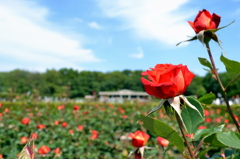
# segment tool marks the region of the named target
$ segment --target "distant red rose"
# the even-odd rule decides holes
[[[204,110],[204,114],[205,116],[209,116],[210,114],[208,110]]]
[[[23,118],[21,122],[22,124],[26,125],[30,123],[30,119],[28,118]]]
[[[20,138],[21,145],[22,144],[23,144],[27,143],[28,139],[28,138],[24,136]]]
[[[224,119],[224,123],[229,123],[229,120],[228,119]]]
[[[4,112],[7,113],[9,112],[9,109],[7,108],[5,108]]]
[[[139,130],[133,133],[131,133],[130,132],[129,137],[132,138],[132,146],[136,147],[140,147],[145,146],[150,137],[150,136],[142,131]]]
[[[166,139],[161,137],[157,137],[157,140],[158,144],[162,146],[163,147],[167,147],[169,145],[169,141]]]
[[[58,105],[58,110],[60,110],[64,109],[65,106],[64,105],[60,105],[59,107]]]
[[[86,115],[90,113],[88,111],[84,111],[84,112],[82,113]]]
[[[192,28],[193,28],[196,33],[198,33],[203,30],[216,29],[218,28],[220,21],[221,17],[218,15],[214,13],[211,15],[208,10],[202,9],[204,10],[200,11],[199,12],[194,21],[195,22],[188,21],[188,22]]]
[[[60,148],[57,148],[53,150],[55,154],[60,154],[61,150]]]
[[[194,136],[194,133],[190,134],[185,135],[190,138],[192,140]]]
[[[56,125],[60,124],[59,123],[59,121],[57,120],[53,123]]]
[[[2,102],[1,104],[0,102],[0,109],[3,105]]]
[[[0,159],[3,159],[3,155],[1,153],[0,155]]]
[[[62,127],[67,127],[68,123],[67,122],[63,122],[62,125]]]
[[[98,131],[94,130],[91,131],[92,135],[90,138],[92,140],[97,139],[99,134],[98,135]]]
[[[199,130],[202,129],[206,129],[206,126],[199,126],[198,128]]]
[[[76,105],[74,105],[73,109],[74,107],[74,110],[80,110],[80,107]]]
[[[38,134],[36,133],[32,133],[31,135],[31,139],[37,139],[38,138]]]
[[[36,127],[40,129],[44,129],[46,126],[42,124],[40,124]]]
[[[177,65],[167,64],[158,64],[153,68],[149,68],[152,70],[148,70],[144,72],[142,72],[142,76],[147,76],[147,79],[142,77],[141,77],[141,81],[147,93],[161,99],[166,99],[174,97],[183,94],[186,90],[187,88],[190,84],[195,75],[188,70],[187,66],[183,66],[182,64]]]
[[[48,147],[49,146],[44,145],[38,149],[38,153],[44,155],[42,154],[46,154],[52,150]]]
[[[206,117],[205,122],[209,123],[213,120],[211,118],[207,118]]]
[[[73,134],[74,132],[71,128],[69,131],[70,134]]]
[[[80,125],[76,128],[80,131],[82,131],[84,128],[84,126],[82,125]]]

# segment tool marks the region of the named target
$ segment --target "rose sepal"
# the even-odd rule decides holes
[[[183,41],[180,42],[175,45],[177,46],[182,43],[184,42],[188,42],[191,41],[196,40],[198,39],[201,43],[205,44],[209,42],[212,39],[219,44],[220,47],[222,48],[220,44],[222,42],[220,41],[219,40],[216,34],[214,33],[217,32],[219,30],[220,30],[227,27],[235,22],[235,20],[233,21],[227,25],[219,28],[213,29],[203,30],[201,31],[195,36],[190,39]]]
[[[144,150],[147,149],[155,149],[153,147],[143,146],[139,148],[136,148],[129,153],[128,158],[134,153],[138,152],[139,151],[141,155],[141,158],[143,158],[144,154]]]

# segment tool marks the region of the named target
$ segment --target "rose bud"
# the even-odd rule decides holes
[[[150,136],[142,131],[138,131],[140,130],[136,131],[135,133],[131,133],[130,132],[129,137],[132,138],[132,146],[136,147],[138,148],[143,146],[146,145],[147,142]]]
[[[197,34],[201,31],[203,30],[216,29],[218,28],[220,21],[221,17],[218,15],[214,13],[211,15],[208,10],[202,9],[204,10],[200,11],[199,12],[194,21],[195,22],[188,21],[188,22]]]

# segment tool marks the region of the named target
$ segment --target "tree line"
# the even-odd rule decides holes
[[[114,91],[122,89],[128,89],[136,91],[144,91],[143,87],[140,80],[142,70],[134,70],[136,71],[129,70],[106,72],[106,73],[94,71],[79,71],[72,69],[63,68],[59,70],[50,69],[43,73],[35,72],[31,72],[23,70],[18,69],[8,72],[0,72],[0,98],[14,98],[15,96],[19,96],[23,94],[30,93],[36,96],[44,96],[63,97],[74,98],[83,97],[86,95],[91,95],[100,91]],[[221,89],[211,73],[207,73],[204,77],[198,76],[195,77],[185,93],[185,95],[196,95],[200,97],[207,93],[212,92],[216,94],[221,93]],[[240,80],[236,80],[228,89],[229,91],[228,95],[230,97],[240,93]],[[220,77],[225,86],[233,77],[230,73],[219,73]]]

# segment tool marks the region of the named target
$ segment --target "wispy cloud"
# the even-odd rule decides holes
[[[96,22],[91,22],[87,25],[89,25],[89,27],[99,30],[103,28]]]
[[[81,43],[81,40],[72,39],[69,35],[57,30],[58,26],[54,26],[54,24],[47,20],[48,15],[50,14],[48,9],[44,7],[40,6],[36,3],[28,1],[22,0],[9,0],[7,1],[0,1],[0,41],[1,45],[0,50],[0,54],[2,57],[9,58],[13,59],[16,63],[14,65],[8,64],[7,65],[15,66],[19,68],[26,67],[26,63],[28,63],[30,68],[59,68],[64,67],[73,66],[81,68],[79,64],[83,62],[97,62],[101,59],[96,58],[92,50],[84,48]]]
[[[160,42],[165,44],[174,45],[180,41],[184,40],[190,35],[194,33],[187,23],[191,15],[196,15],[195,10],[193,14],[190,10],[187,13],[186,9],[181,9],[181,7],[189,1],[187,0],[173,0],[169,1],[161,0],[113,0],[115,1],[109,0],[98,0],[100,6],[105,14],[109,17],[114,18],[118,18],[123,20],[124,24],[123,24],[125,28],[134,29],[135,33],[140,37],[146,39],[156,40]]]
[[[137,52],[129,55],[130,57],[140,59],[144,57],[144,53],[141,47],[137,47]]]

